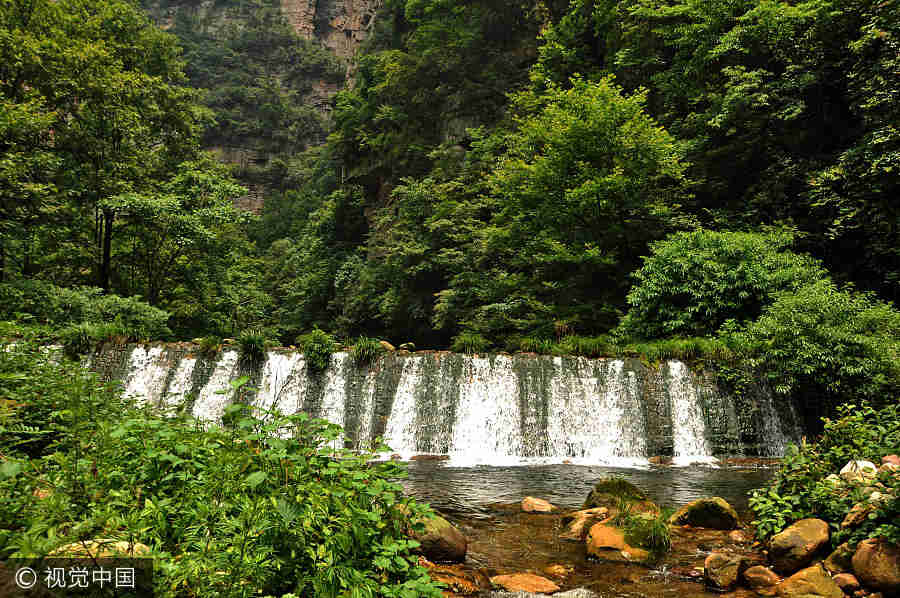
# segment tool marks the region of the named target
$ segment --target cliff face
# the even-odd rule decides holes
[[[318,40],[349,65],[361,43],[365,40],[374,23],[376,12],[382,0],[281,0],[282,12],[297,33],[305,38]]]

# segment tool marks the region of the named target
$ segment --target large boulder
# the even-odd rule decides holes
[[[841,573],[833,576],[834,580],[841,589],[847,594],[851,594],[860,589],[860,584],[857,578],[853,575],[849,573]]]
[[[516,591],[550,593],[558,591],[560,587],[552,581],[544,577],[528,573],[514,573],[516,574],[501,575],[495,576],[490,578],[491,583],[501,587],[509,591]]]
[[[467,539],[457,528],[444,518],[434,514],[434,516],[420,520],[424,527],[423,531],[410,530],[410,536],[422,545],[416,551],[432,561],[455,562],[461,562],[465,560],[467,549]]]
[[[685,505],[670,517],[669,523],[676,525],[689,525],[695,527],[700,527],[727,530],[735,529],[738,525],[738,515],[732,506],[726,501],[719,497],[697,499]]]
[[[844,598],[844,593],[834,580],[832,579],[821,565],[816,565],[801,570],[781,582],[776,588],[777,595],[781,598]]]
[[[776,571],[787,574],[791,573],[810,564],[819,551],[827,546],[830,536],[828,523],[819,519],[810,518],[797,521],[781,532],[772,537],[769,544],[769,557]]]
[[[523,512],[529,512],[548,513],[558,509],[557,507],[546,500],[534,497],[528,496],[522,500],[521,504]]]
[[[588,509],[600,507],[615,508],[620,500],[634,502],[647,501],[649,496],[633,484],[622,478],[611,477],[609,478],[604,478],[597,482],[589,494],[583,506],[583,509]]]
[[[852,558],[852,565],[855,575],[865,586],[886,592],[890,594],[900,594],[900,547],[892,545],[880,538],[872,538],[860,542]]]
[[[746,568],[744,559],[738,556],[723,553],[713,552],[704,560],[704,575],[706,584],[715,590],[720,591],[726,591],[734,588],[738,581],[742,572]]]

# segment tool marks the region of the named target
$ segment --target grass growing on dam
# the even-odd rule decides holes
[[[441,595],[411,554],[418,544],[405,535],[410,522],[430,510],[405,497],[397,480],[405,475],[404,466],[395,462],[369,463],[371,456],[330,449],[341,430],[336,426],[301,414],[262,421],[240,402],[227,409],[226,425],[205,427],[190,419],[166,417],[139,406],[77,365],[26,341],[0,348],[0,559],[42,557],[68,544],[95,539],[112,539],[146,546],[156,563],[155,596],[173,598],[184,596],[394,596],[404,598]],[[292,439],[279,437],[283,431],[293,431]]]

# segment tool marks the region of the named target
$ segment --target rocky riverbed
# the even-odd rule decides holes
[[[528,597],[550,595],[560,598],[584,598],[613,596],[659,598],[778,596],[782,598],[851,597],[887,598],[900,589],[900,551],[880,541],[865,541],[851,551],[845,547],[831,550],[828,523],[810,518],[796,522],[765,544],[756,541],[747,511],[738,514],[725,499],[711,497],[692,501],[674,514],[663,513],[641,489],[619,478],[613,489],[603,480],[589,493],[581,509],[560,508],[542,497],[524,497],[518,502],[500,502],[487,505],[474,517],[459,512],[446,515],[460,533],[452,540],[465,554],[463,562],[435,562],[426,551],[420,562],[430,569],[433,578],[447,584],[446,596]],[[648,522],[664,518],[672,546],[667,552],[655,554],[648,545],[630,545],[624,530],[638,519]],[[890,456],[879,468],[894,468]],[[843,473],[839,478],[849,480],[854,474]]]

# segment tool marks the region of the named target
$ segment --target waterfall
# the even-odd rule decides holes
[[[712,461],[712,454],[706,436],[706,426],[703,414],[703,408],[698,391],[698,387],[686,365],[676,360],[668,363],[671,376],[670,386],[674,452],[674,463],[679,464],[687,464],[697,462]]]
[[[698,374],[677,360],[651,366],[634,359],[596,359],[526,355],[469,356],[444,352],[386,353],[370,364],[357,364],[349,353],[334,353],[325,372],[311,372],[301,353],[284,349],[269,351],[261,363],[249,363],[231,348],[214,355],[194,354],[190,345],[112,348],[96,356],[90,365],[109,379],[121,379],[126,393],[171,412],[188,412],[202,421],[219,422],[230,402],[248,402],[259,416],[267,417],[275,410],[287,415],[301,411],[340,425],[344,432],[334,445],[363,450],[373,449],[378,436],[405,459],[418,454],[445,454],[453,465],[567,462],[621,466],[645,466],[652,455],[672,456],[676,464],[713,461],[713,455],[782,454],[787,443],[798,437],[798,428],[790,416],[790,405],[777,404],[762,388],[756,398],[721,394],[712,378]],[[229,383],[243,375],[250,379],[237,395]]]

